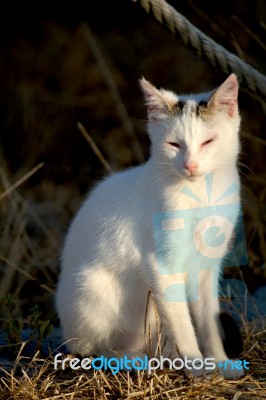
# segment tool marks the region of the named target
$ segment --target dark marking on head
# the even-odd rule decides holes
[[[210,103],[204,100],[201,100],[196,106],[196,115],[206,120],[207,119],[210,117],[211,111]]]
[[[185,105],[185,102],[180,100],[180,101],[177,102],[177,106],[180,111],[182,111]]]
[[[198,105],[203,107],[207,107],[208,104],[207,101],[201,100]]]
[[[171,110],[171,114],[174,115],[178,113],[183,111],[184,107],[186,106],[186,102],[185,102],[181,100],[180,100],[176,102],[177,103],[173,105]]]

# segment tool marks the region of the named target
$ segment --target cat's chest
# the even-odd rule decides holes
[[[185,185],[177,190],[173,190],[165,191],[161,199],[160,210],[153,215],[153,230],[158,256],[163,259],[162,265],[168,265],[170,269],[175,265],[175,260],[179,259],[183,259],[182,265],[187,265],[193,260],[203,259],[204,264],[209,260],[222,258],[226,252],[227,246],[233,231],[239,211],[239,187],[233,180],[221,181],[219,185],[213,181],[208,181],[208,178],[201,181],[201,184]]]

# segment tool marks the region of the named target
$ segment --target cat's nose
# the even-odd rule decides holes
[[[195,172],[198,168],[198,163],[196,162],[186,162],[184,165],[185,170],[186,170],[191,173]]]

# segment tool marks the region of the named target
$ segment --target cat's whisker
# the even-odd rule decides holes
[[[255,175],[255,172],[249,167],[244,163],[240,161],[238,161],[237,164],[238,165],[241,167],[242,167],[248,170],[250,173]]]
[[[168,171],[161,171],[160,174],[157,174],[156,178],[145,182],[146,181],[142,182],[147,185],[149,188],[149,189],[153,188],[156,184],[160,183],[164,178],[171,177],[172,174]]]

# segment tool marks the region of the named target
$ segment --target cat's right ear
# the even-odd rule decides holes
[[[209,102],[209,105],[213,111],[221,111],[226,112],[229,117],[233,117],[237,115],[238,111],[238,83],[237,78],[235,74],[231,74],[223,83],[213,94]]]
[[[139,80],[139,82],[144,96],[146,107],[147,105],[148,116],[150,121],[155,122],[161,118],[159,117],[162,117],[169,113],[169,108],[168,104],[165,100],[163,95],[161,91],[159,90],[149,82],[143,77]]]

